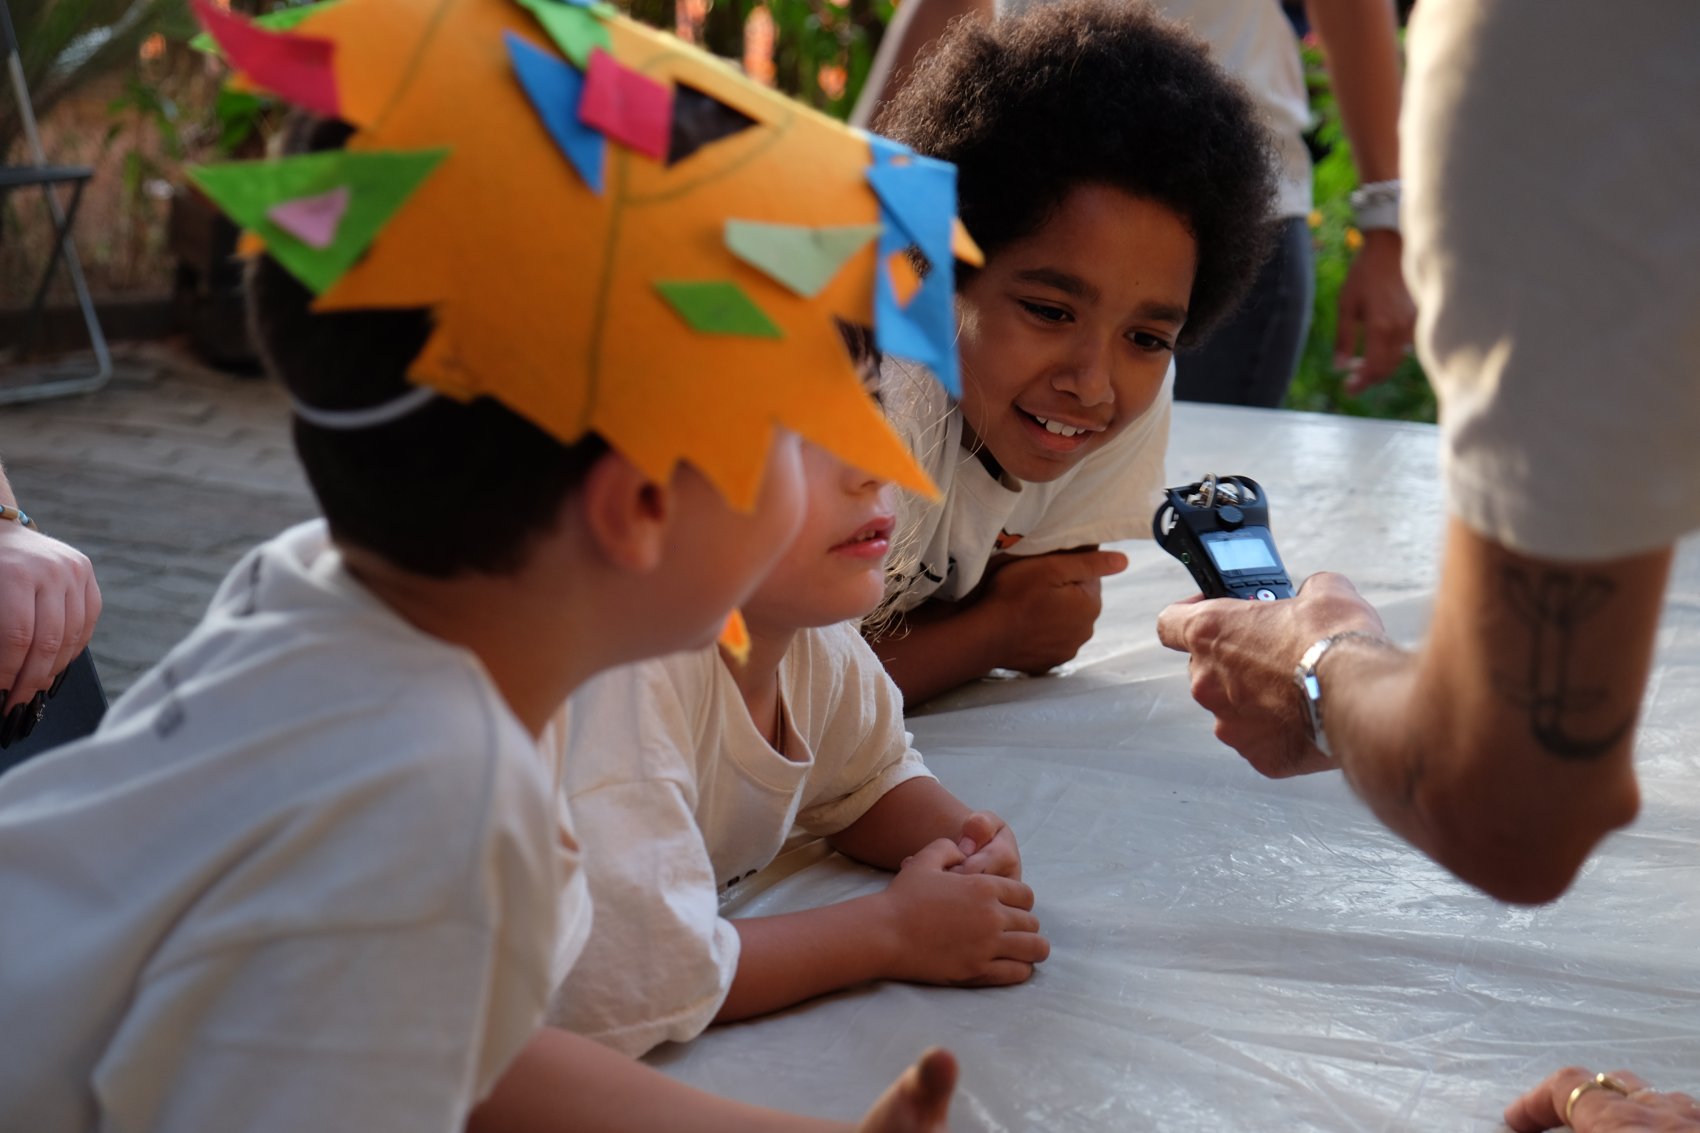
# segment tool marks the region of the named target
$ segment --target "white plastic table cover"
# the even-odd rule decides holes
[[[964,1071],[952,1112],[952,1130],[1495,1130],[1505,1103],[1563,1064],[1632,1069],[1664,1088],[1700,1088],[1700,543],[1680,548],[1637,747],[1644,802],[1636,824],[1608,839],[1564,898],[1544,907],[1507,907],[1464,886],[1383,829],[1335,774],[1266,781],[1212,736],[1210,718],[1190,700],[1184,660],[1155,642],[1155,612],[1193,590],[1184,569],[1148,541],[1127,543],[1131,569],[1106,584],[1098,632],[1074,664],[1041,679],[988,680],[947,695],[910,718],[918,746],[943,782],[971,805],[995,809],[1016,831],[1052,956],[1025,986],[971,991],[884,983],[824,998],[758,1021],[727,1026],[650,1056],[668,1074],[718,1093],[824,1116],[855,1117],[924,1046],[940,1044],[956,1052]],[[1433,427],[1283,412],[1177,405],[1169,461],[1171,484],[1214,472],[1252,475],[1268,490],[1276,539],[1295,580],[1321,568],[1347,572],[1407,643],[1421,639],[1430,609],[1444,516]],[[878,890],[885,876],[823,852],[781,858],[735,915],[784,912]]]

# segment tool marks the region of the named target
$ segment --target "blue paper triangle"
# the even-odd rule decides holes
[[[888,165],[896,158],[903,157],[912,158],[916,155],[909,147],[877,134],[869,134],[868,139],[871,153],[875,165]]]
[[[961,389],[955,338],[953,227],[956,209],[956,168],[952,164],[918,155],[907,147],[877,135],[868,136],[873,162],[865,173],[880,202],[882,224],[875,294],[875,341],[883,352],[925,365],[950,395],[960,397]],[[898,301],[889,267],[890,259],[914,245],[928,261],[928,270],[906,307]]]
[[[510,31],[505,34],[511,61],[521,84],[552,138],[590,188],[600,196],[604,186],[603,170],[606,141],[603,135],[579,121],[578,108],[585,84],[584,76],[569,64]]]
[[[904,164],[876,164],[868,169],[867,178],[879,198],[884,213],[901,228],[933,265],[946,264],[952,260],[952,226],[956,211],[956,170],[954,165],[916,155]]]
[[[909,237],[888,221],[879,243],[875,295],[875,342],[882,352],[925,365],[952,397],[960,397],[961,390],[956,342],[953,260],[933,261],[923,281],[906,306],[899,303],[888,267],[891,255],[903,253],[910,245]]]

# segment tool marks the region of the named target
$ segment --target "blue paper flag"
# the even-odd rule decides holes
[[[875,295],[875,341],[882,352],[924,364],[952,397],[960,397],[961,390],[956,343],[953,262],[948,256],[943,262],[932,262],[918,290],[911,297],[906,307],[899,301],[888,265],[892,256],[903,254],[912,242],[881,210],[886,226],[879,243]]]
[[[868,139],[873,160],[866,175],[880,202],[882,223],[875,297],[875,339],[881,351],[926,365],[952,397],[961,393],[955,338],[953,227],[956,207],[956,168],[951,164],[918,155],[903,145],[872,134]],[[888,265],[892,257],[912,246],[919,248],[929,265],[921,284],[906,306],[899,301]]]
[[[912,158],[916,155],[909,147],[877,134],[869,134],[868,139],[873,159],[874,165],[886,165],[898,158]]]
[[[952,226],[956,208],[956,170],[954,165],[918,155],[903,163],[876,164],[868,169],[867,176],[891,222],[895,221],[933,265],[952,261]]]
[[[574,67],[512,32],[505,34],[511,60],[521,84],[552,138],[591,189],[600,195],[604,186],[603,172],[606,141],[603,135],[579,121],[578,110],[585,83],[584,76]]]

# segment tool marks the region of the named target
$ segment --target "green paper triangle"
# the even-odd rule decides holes
[[[846,263],[882,231],[880,224],[818,228],[728,219],[725,228],[725,243],[734,254],[805,298],[813,298],[824,288]]]
[[[265,241],[268,253],[318,295],[324,293],[356,263],[384,226],[450,151],[445,148],[421,151],[325,152],[272,160],[190,168],[189,177],[236,223],[259,234]],[[266,214],[275,205],[328,192],[340,186],[348,186],[351,198],[330,247],[315,250],[271,221]]]
[[[784,337],[783,332],[737,284],[730,281],[657,281],[654,286],[693,329],[701,333],[779,339]]]
[[[581,70],[586,69],[592,49],[599,47],[612,54],[611,34],[605,26],[599,13],[606,5],[585,7],[556,0],[517,0],[521,5],[531,12],[558,48]]]
[[[270,31],[279,32],[291,30],[313,14],[334,6],[340,0],[320,0],[320,2],[304,4],[279,9],[253,18],[252,23],[256,26]],[[217,57],[222,54],[211,36],[203,30],[188,41],[188,46],[195,50]]]

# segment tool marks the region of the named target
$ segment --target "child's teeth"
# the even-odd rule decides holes
[[[1086,432],[1087,430],[1064,425],[1035,415],[1035,420],[1039,421],[1049,432],[1066,437],[1071,437]]]

